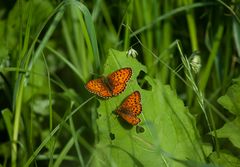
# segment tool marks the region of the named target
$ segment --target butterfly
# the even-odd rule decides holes
[[[103,77],[91,80],[87,82],[85,86],[88,91],[97,95],[103,98],[109,98],[115,96],[116,96],[125,90],[127,82],[128,82],[132,75],[132,69],[128,67],[126,67],[113,72],[106,77]]]
[[[140,118],[136,117],[142,112],[141,97],[141,95],[139,91],[135,91],[126,98],[123,102],[117,109],[115,112],[126,121],[130,124],[132,125],[136,125],[141,121]]]

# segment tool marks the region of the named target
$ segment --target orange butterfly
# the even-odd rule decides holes
[[[136,125],[141,121],[140,118],[136,117],[142,112],[141,97],[141,96],[139,92],[140,91],[136,91],[134,92],[126,98],[120,106],[116,111],[116,113],[120,116],[126,121],[130,124],[132,125]]]
[[[85,86],[87,90],[103,98],[107,98],[111,97],[116,96],[125,90],[126,86],[126,84],[131,77],[132,75],[132,69],[128,67],[117,70],[106,77],[103,77],[88,81],[86,85]]]

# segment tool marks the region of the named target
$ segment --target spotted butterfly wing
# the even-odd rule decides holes
[[[105,78],[105,77],[98,78],[93,80],[90,80],[85,86],[87,90],[103,98],[107,98],[111,97],[116,96],[125,90],[127,82],[131,77],[132,73],[132,69],[127,67],[118,70],[110,74]]]
[[[117,114],[130,124],[132,125],[136,125],[141,121],[140,118],[136,117],[142,112],[141,97],[141,96],[139,92],[140,91],[136,91],[134,92],[126,98],[120,106],[116,111]]]
[[[119,94],[125,90],[126,86],[126,84],[131,77],[132,75],[132,69],[130,68],[123,68],[121,69],[116,71],[107,76],[107,80],[113,96],[115,96]]]
[[[85,86],[88,91],[97,95],[101,97],[107,98],[112,96],[112,94],[110,90],[106,85],[104,81],[104,77],[102,77],[97,79],[91,80],[85,85]]]

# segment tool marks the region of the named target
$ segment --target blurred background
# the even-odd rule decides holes
[[[207,135],[210,129],[215,130],[238,117],[239,113],[238,103],[239,99],[239,84],[240,56],[240,1],[236,0],[182,0],[178,1],[150,0],[146,1],[132,0],[127,1],[119,0],[91,0],[87,1],[61,0],[10,0],[0,2],[0,107],[1,111],[0,120],[0,166],[52,166],[86,166],[90,164],[94,145],[98,140],[96,120],[97,116],[96,111],[100,103],[95,99],[86,104],[91,96],[83,86],[90,79],[102,76],[109,49],[114,49],[127,52],[132,48],[138,53],[135,58],[147,68],[147,75],[171,87],[182,100],[196,120],[197,127],[202,141],[211,143],[214,149],[222,147],[239,159],[239,145],[235,143],[227,136],[223,139],[213,139]],[[234,80],[238,84],[231,89],[230,96],[231,106],[235,106],[236,110],[229,110],[229,105],[221,106],[217,100],[226,93]],[[81,150],[69,148],[67,155],[59,154],[69,142],[69,138],[79,133],[78,142],[75,146]],[[184,70],[183,55],[192,69],[190,82]],[[56,158],[62,155],[63,158],[56,163]],[[37,148],[37,161],[34,152]],[[239,139],[239,135],[234,137],[235,141]],[[71,120],[66,124],[65,119]],[[208,111],[207,115],[202,110]],[[145,85],[144,89],[150,89]]]

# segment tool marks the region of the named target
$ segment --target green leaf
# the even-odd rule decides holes
[[[61,151],[61,152],[58,156],[53,166],[54,167],[59,167],[66,156],[71,148],[73,147],[74,143],[74,138],[71,138]]]
[[[2,110],[2,114],[6,127],[8,134],[10,139],[12,140],[12,136],[13,132],[12,134],[13,130],[12,123],[13,115],[11,111],[7,108]]]
[[[225,123],[225,125],[220,129],[219,129],[216,131],[219,138],[227,138],[231,141],[233,145],[239,148],[240,148],[240,133],[239,135],[240,127],[240,116],[239,118],[240,112],[240,78],[238,78],[234,80],[234,84],[230,87],[228,89],[226,95],[223,96],[218,99],[218,102],[225,108],[230,112],[235,115],[237,115],[237,116],[233,121]]]
[[[235,43],[235,45],[238,55],[239,58],[240,56],[240,28],[239,24],[235,18],[233,21],[233,35]]]
[[[38,59],[32,70],[33,71],[34,71],[29,77],[27,82],[28,86],[24,89],[24,97],[23,101],[25,102],[29,102],[28,101],[35,96],[44,95],[45,93],[45,95],[49,94],[49,90],[47,86],[45,85],[48,85],[48,78],[46,77],[42,77],[46,75],[46,71],[44,63],[41,59]]]
[[[203,163],[195,161],[189,160],[182,160],[178,161],[180,160],[176,160],[181,163],[186,167],[220,167],[220,166],[212,164],[213,163],[209,164]]]
[[[210,161],[217,165],[220,165],[226,167],[239,167],[240,161],[240,159],[239,159],[228,153],[220,152],[218,154],[215,152],[213,152],[209,157]]]
[[[230,122],[225,123],[224,126],[220,129],[216,130],[217,134],[218,137],[221,138],[227,138],[231,141],[233,145],[239,148],[240,148],[240,132],[239,134],[240,130],[240,117],[237,117],[237,118]]]
[[[235,115],[240,115],[240,78],[234,80],[234,84],[228,89],[226,95],[223,96],[218,99],[218,103],[219,103],[230,112]]]
[[[50,104],[49,99],[43,96],[35,96],[34,98],[33,96],[33,100],[32,98],[29,104],[33,112],[43,116],[45,116],[49,115],[49,106]]]
[[[160,81],[147,76],[143,79],[149,84],[152,89],[150,90],[144,90],[138,85],[137,78],[141,70],[142,71],[147,72],[145,66],[141,65],[133,56],[127,56],[127,52],[121,52],[114,50],[110,50],[109,55],[104,67],[104,74],[106,75],[118,69],[125,67],[131,67],[133,71],[133,75],[128,83],[125,91],[118,96],[105,100],[100,100],[100,105],[98,109],[99,118],[97,119],[97,123],[99,131],[99,142],[96,146],[95,158],[93,162],[95,166],[133,166],[134,164],[138,166],[176,166],[174,167],[185,166],[173,159],[184,160],[191,160],[200,162],[204,162],[204,158],[203,151],[200,144],[198,132],[196,130],[195,123],[195,119],[190,115],[188,110],[177,96],[175,92],[167,85],[163,85]],[[140,115],[141,121],[138,126],[131,126],[112,113],[130,93],[137,90],[141,93],[142,101],[142,112]]]

